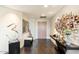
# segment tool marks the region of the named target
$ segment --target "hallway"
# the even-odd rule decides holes
[[[79,6],[77,5],[78,6],[72,5],[49,5],[46,7],[43,5],[1,5],[0,8],[0,54],[6,54],[4,53],[15,54],[19,53],[24,54],[55,54],[59,53],[63,51],[65,53],[67,49],[67,54],[68,53],[79,53],[79,52],[77,52],[79,49],[77,51],[75,48],[79,48]],[[73,50],[68,50],[69,48],[73,48],[75,49]],[[63,48],[62,46],[65,45],[64,47],[66,48]],[[53,37],[50,37],[51,36]]]
[[[52,43],[50,39],[37,39],[33,41],[33,44],[31,48],[30,47],[28,48],[25,47],[21,49],[21,54],[56,54],[57,53],[55,49],[55,45]]]

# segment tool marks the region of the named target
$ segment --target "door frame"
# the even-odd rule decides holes
[[[47,27],[46,25],[47,29],[46,32],[47,30],[46,35],[46,39],[47,39],[51,38],[49,37],[50,31],[50,24],[48,20],[46,19],[38,19],[36,22],[36,39],[38,39],[38,22],[47,22]]]

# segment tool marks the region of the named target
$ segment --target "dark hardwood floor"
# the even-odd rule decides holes
[[[21,48],[21,49],[20,53],[23,54],[56,54],[57,53],[55,49],[55,45],[52,43],[50,39],[37,39],[33,40],[33,42],[32,47],[27,47],[29,48],[25,47]]]

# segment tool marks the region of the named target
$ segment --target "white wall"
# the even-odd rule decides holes
[[[9,9],[5,7],[0,6],[0,51],[4,51],[8,52],[8,44],[9,42],[8,41],[17,39],[18,37],[22,35],[22,16],[20,15],[23,15],[19,12],[15,11],[11,9]],[[17,31],[19,32],[17,34],[16,32],[11,30],[11,27],[12,29],[15,25],[18,26],[14,29]],[[6,27],[11,24],[15,24],[10,27]],[[8,34],[8,38],[7,36]]]

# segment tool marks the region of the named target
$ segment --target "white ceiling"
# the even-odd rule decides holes
[[[46,18],[50,18],[54,15],[60,10],[61,10],[62,7],[63,9],[63,5],[48,5],[48,7],[44,7],[44,5],[6,5],[5,7],[11,8],[22,12],[24,13],[29,17],[31,17],[40,18],[40,17],[42,14],[46,16],[48,17]]]

